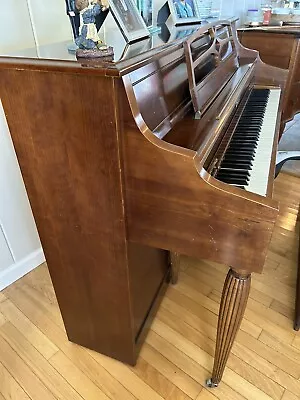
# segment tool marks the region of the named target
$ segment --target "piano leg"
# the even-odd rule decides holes
[[[237,272],[230,268],[225,281],[220,307],[218,324],[215,356],[212,377],[206,381],[208,387],[217,387],[222,378],[223,373],[233,344],[243,318],[248,299],[251,281],[251,274],[246,272]]]
[[[180,265],[180,254],[176,252],[171,252],[170,250],[169,254],[171,267],[171,282],[172,284],[176,284],[178,280]]]

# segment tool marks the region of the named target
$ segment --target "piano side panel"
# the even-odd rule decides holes
[[[129,242],[128,247],[130,290],[130,294],[132,301],[135,340],[141,342],[140,336],[144,337],[147,332],[147,329],[152,318],[156,302],[160,302],[162,294],[166,288],[166,281],[169,276],[170,270],[168,264],[168,252],[166,251],[135,243]],[[145,332],[142,331],[146,327]]]
[[[125,120],[125,133],[123,141],[125,159],[126,207],[128,218],[128,234],[131,241],[155,247],[176,251],[180,253],[208,259],[227,264],[239,269],[247,269],[254,272],[260,272],[263,266],[267,249],[271,236],[278,210],[253,201],[247,200],[247,193],[243,193],[241,197],[222,190],[226,186],[220,183],[220,189],[209,184],[200,177],[195,166],[192,151],[190,156],[180,154],[180,149],[166,143],[157,144],[157,140],[152,144],[151,134],[148,130],[144,135],[137,129],[128,108]]]
[[[28,194],[67,331],[70,340],[100,352],[133,364],[136,358],[134,340],[127,260],[125,221],[122,197],[118,141],[116,127],[113,79],[99,76],[86,76],[74,73],[46,72],[23,70],[8,70],[2,68],[0,74],[0,93]]]

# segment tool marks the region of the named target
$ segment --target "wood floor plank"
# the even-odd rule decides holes
[[[294,316],[294,309],[281,303],[275,299],[271,302],[270,308],[285,316],[286,316],[291,322]]]
[[[84,374],[67,358],[63,352],[60,351],[50,358],[49,362],[64,378],[84,399],[95,400],[109,400],[109,398],[102,392],[98,386],[97,386]]]
[[[214,394],[206,389],[203,389],[198,396],[196,400],[216,400],[217,398]]]
[[[213,358],[210,354],[199,347],[163,323],[156,319],[151,328],[155,332],[174,345],[176,348],[184,353],[203,367],[205,369],[212,370]],[[228,384],[232,387],[233,383],[233,377],[235,377],[235,386],[239,388],[239,392],[246,398],[250,400],[259,399],[271,399],[271,397],[245,379],[240,375],[228,368],[227,368],[224,375],[224,382]]]
[[[299,400],[299,396],[297,396],[286,390],[282,398],[282,400]]]
[[[207,370],[168,341],[156,333],[151,329],[146,339],[147,342],[171,362],[186,373],[196,380],[205,388],[205,382],[210,376],[211,372]],[[224,382],[222,383],[214,393],[219,400],[230,399],[244,400],[245,398],[230,387]]]
[[[270,347],[258,340],[254,340],[251,336],[244,332],[240,331],[238,334],[238,344],[240,344],[245,348],[257,354],[257,358],[261,357],[271,363],[275,368],[277,372],[278,368],[282,369],[290,375],[296,378],[298,378],[300,372],[299,367],[299,363],[292,360]]]
[[[43,309],[36,308],[36,304],[28,294],[19,287],[13,290],[11,289],[9,294],[10,298],[27,317],[29,319],[62,351],[66,354],[71,361],[78,366],[83,373],[91,380],[109,397],[114,400],[118,400],[122,397],[122,400],[133,400],[135,397],[127,390],[102,367],[92,358],[84,348],[75,345],[68,341],[66,335],[43,311]]]
[[[298,377],[300,373],[299,364],[265,344],[257,340],[244,331],[240,330],[237,337],[237,342],[233,350],[234,354],[243,354],[245,361],[252,365],[256,366],[257,369],[266,373],[269,371],[269,376],[271,376],[273,371],[275,371],[279,368],[283,368],[285,372],[296,378]],[[178,306],[169,300],[166,300],[163,307],[160,308],[157,315],[158,318],[173,328],[178,324],[178,320],[183,321],[207,337],[215,341],[216,335],[215,329],[210,325],[205,323],[195,315]],[[235,350],[235,347],[239,347],[241,345],[242,349]],[[252,353],[247,354],[247,349]]]
[[[143,357],[139,357],[136,366],[132,368],[135,374],[139,376],[142,380],[155,390],[163,399],[172,400],[190,400],[192,399],[176,386],[162,374],[156,369],[157,365],[153,366],[144,360]]]
[[[26,393],[19,385],[15,380],[13,377],[1,363],[0,364],[0,400],[30,400],[30,398]]]
[[[166,297],[174,302],[197,316],[205,322],[217,328],[217,322],[218,318],[217,314],[208,309],[186,295],[175,288],[169,287],[166,294]],[[260,335],[262,328],[254,324],[245,318],[242,322],[241,329],[246,331],[255,337],[257,337]],[[163,299],[162,305],[165,304]],[[217,307],[215,305],[214,309]]]
[[[245,351],[242,347],[236,344],[228,361],[227,366],[235,371],[243,378],[257,387],[261,390],[268,394],[274,399],[280,400],[284,391],[281,386],[274,382],[269,380],[267,377],[273,375],[275,371],[274,367],[264,360],[249,351]],[[213,357],[214,353],[215,345],[214,341],[206,337],[199,332],[182,321],[174,320],[174,318],[170,318],[170,315],[160,313],[158,317],[167,327],[177,332],[186,340],[191,342]],[[243,354],[243,360],[235,355]]]
[[[113,376],[126,388],[128,388],[137,399],[142,400],[160,400],[163,398],[140,378],[127,366],[118,361],[102,355],[93,351],[89,350],[89,354]]]
[[[0,330],[0,334],[12,348],[32,370],[41,381],[58,400],[82,400],[82,398],[69,384],[30,343],[9,321]]]
[[[198,264],[193,264],[186,270],[186,274],[190,275],[193,279],[202,281],[206,281],[208,283],[212,281],[215,283],[213,289],[222,292],[223,287],[227,269],[224,265],[219,264],[219,267],[217,271],[214,271],[211,267],[212,263],[202,260],[200,264],[198,260]],[[273,297],[265,293],[258,290],[252,285],[249,296],[267,306],[271,304]],[[210,275],[206,274],[209,270]]]
[[[180,369],[170,362],[164,357],[159,353],[151,346],[146,343],[143,347],[141,351],[141,357],[154,367],[171,382],[187,395],[193,399],[195,399],[199,393],[202,387],[199,382],[196,381],[186,374]]]
[[[27,365],[2,337],[0,337],[0,358],[1,362],[4,366],[29,396],[33,400],[55,400],[55,396],[48,390],[40,380]]]
[[[262,342],[273,349],[277,352],[283,355],[287,358],[293,361],[299,365],[300,365],[300,347],[299,350],[294,348],[293,345],[294,341],[293,343],[292,341],[292,345],[290,345],[278,339],[267,332],[263,331],[260,336],[258,340]],[[297,367],[297,371],[299,371],[298,377],[300,377],[300,371]],[[296,336],[294,340],[295,341],[297,337]],[[292,331],[292,326],[290,328]]]
[[[296,337],[295,335],[294,341],[293,339],[292,346],[293,346],[297,349],[300,350],[300,338],[299,333]]]
[[[0,311],[5,315],[7,320],[9,321],[27,338],[29,342],[33,344],[40,353],[47,359],[48,359],[58,351],[58,348],[50,341],[48,337],[41,332],[10,300],[6,300],[0,304]]]

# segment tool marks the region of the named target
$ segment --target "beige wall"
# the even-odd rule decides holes
[[[27,4],[27,0],[11,0],[5,1],[1,8],[0,40],[0,52],[3,54],[9,51],[13,51],[22,48],[27,48],[34,47],[35,44],[29,12]]]
[[[40,0],[27,0],[33,28],[37,44],[39,46],[51,43],[55,43],[67,40],[72,40],[72,32],[68,17],[66,13],[64,0],[53,0],[45,2]]]
[[[18,50],[32,48],[37,45],[40,46],[50,43],[54,43],[68,40],[72,40],[72,33],[69,21],[65,11],[65,4],[64,0],[53,0],[45,2],[38,0],[8,0],[1,8],[0,41],[0,53],[3,54],[11,53]]]

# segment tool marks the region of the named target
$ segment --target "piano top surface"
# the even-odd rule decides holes
[[[74,53],[68,51],[68,47],[73,41],[51,42],[47,44],[30,48],[23,48],[7,50],[1,50],[1,38],[0,41],[0,65],[4,63],[11,62],[23,63],[36,65],[40,63],[59,64],[66,63],[70,66],[79,66],[95,68],[104,68],[110,71],[110,75],[122,75],[127,72],[128,67],[166,49],[178,46],[191,34],[201,27],[218,20],[223,19],[233,21],[237,19],[233,17],[224,17],[216,19],[210,19],[199,24],[176,26],[169,24],[164,24],[160,30],[147,37],[132,43],[127,43],[119,29],[105,28],[105,22],[99,32],[101,37],[105,35],[105,39],[106,44],[112,46],[114,50],[114,57],[113,62],[101,61],[101,59],[91,60],[77,61]],[[20,37],[20,43],[22,42]]]

